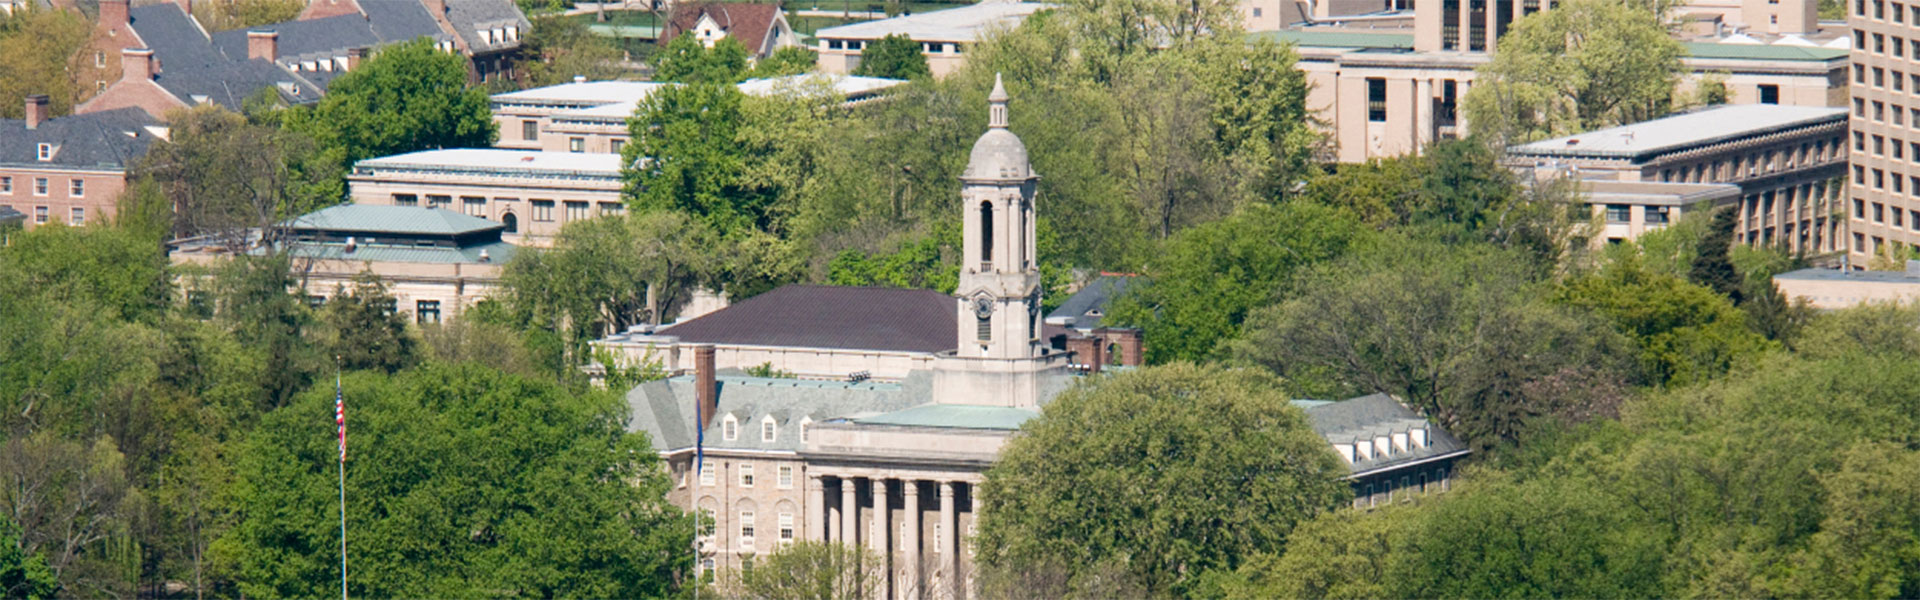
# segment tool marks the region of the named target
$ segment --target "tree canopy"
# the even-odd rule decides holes
[[[468,85],[466,58],[460,54],[440,51],[427,39],[385,46],[357,68],[332,80],[323,99],[310,110],[299,110],[289,115],[289,126],[310,136],[339,164],[346,165],[362,159],[427,149],[490,146],[498,136],[485,89]]]
[[[1476,134],[1502,146],[1666,116],[1670,109],[1685,48],[1669,34],[1655,3],[1618,2],[1607,0],[1572,0],[1516,20],[1500,39],[1491,61],[1478,69],[1478,78],[1465,99],[1465,110]]]
[[[859,63],[853,71],[853,75],[899,79],[910,79],[930,77],[931,72],[920,43],[904,35],[892,34],[868,43],[862,50]]]

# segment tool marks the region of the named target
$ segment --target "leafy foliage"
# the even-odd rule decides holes
[[[754,78],[767,78],[801,74],[812,71],[817,63],[817,53],[809,48],[794,46],[783,46],[755,64],[749,75]]]
[[[1476,134],[1502,146],[1655,118],[1669,113],[1685,48],[1666,31],[1661,14],[1641,4],[1593,0],[1573,0],[1518,19],[1500,39],[1492,61],[1478,69],[1476,83],[1465,99],[1465,108]]]
[[[159,198],[171,210],[172,236],[223,235],[239,246],[246,230],[261,230],[269,241],[276,239],[277,223],[339,202],[345,192],[342,166],[334,162],[305,133],[258,123],[214,105],[171,112],[169,138],[150,147],[139,168],[158,186]],[[146,220],[156,222],[162,220],[150,215]]]
[[[738,41],[731,37],[724,37],[708,49],[693,35],[678,35],[648,59],[654,70],[653,80],[694,84],[732,84],[741,81],[749,71],[749,51]]]
[[[355,277],[353,290],[336,289],[330,300],[320,312],[319,319],[327,331],[325,343],[341,368],[352,370],[370,369],[393,373],[411,365],[419,359],[418,343],[409,330],[403,314],[393,310],[395,300],[379,277],[370,271]]]
[[[9,519],[0,519],[0,593],[8,597],[35,600],[53,598],[58,588],[58,583],[42,556],[23,550],[19,527]]]
[[[46,7],[38,3],[30,3],[5,14],[0,14],[0,62],[8,67],[0,71],[0,96],[11,100],[0,104],[0,119],[24,119],[24,103],[19,100],[29,95],[42,94],[49,96],[49,117],[70,114],[82,93],[91,95],[91,89],[81,87],[70,68],[72,60],[89,42],[93,26],[85,17],[74,11]]]
[[[532,18],[532,28],[522,41],[521,56],[518,69],[523,72],[528,86],[547,86],[568,82],[578,75],[594,82],[613,79],[624,73],[621,51],[608,39],[592,33],[584,22],[558,15]]]
[[[336,164],[345,165],[368,158],[435,148],[488,147],[499,135],[493,120],[486,90],[468,85],[466,59],[459,53],[440,52],[426,39],[386,46],[355,69],[330,82],[326,96],[310,110],[298,110],[287,117],[289,127],[312,137]]]
[[[931,77],[931,73],[920,43],[904,35],[892,34],[870,42],[862,49],[860,61],[853,71],[853,75],[899,79],[910,79]]]
[[[1558,295],[1560,301],[1571,306],[1593,310],[1635,341],[1639,348],[1641,365],[1653,383],[1678,385],[1708,380],[1776,346],[1749,328],[1746,314],[1736,309],[1728,299],[1710,290],[1669,275],[1650,272],[1631,258],[1610,264],[1597,273],[1569,281]]]
[[[869,549],[836,543],[800,541],[784,545],[768,555],[754,558],[752,568],[740,571],[729,587],[737,591],[737,597],[762,600],[837,600],[863,597],[886,579],[886,562]]]

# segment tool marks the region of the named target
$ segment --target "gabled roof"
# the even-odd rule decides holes
[[[347,233],[374,233],[448,236],[504,228],[504,224],[443,209],[421,207],[344,204],[306,214],[288,221],[284,225],[291,229],[320,230]]]
[[[1417,429],[1425,429],[1428,442],[1425,447],[1412,447],[1389,454],[1374,453],[1370,459],[1346,461],[1352,475],[1358,476],[1431,459],[1466,454],[1469,450],[1466,445],[1446,431],[1387,394],[1378,393],[1336,402],[1293,401],[1304,409],[1314,430],[1331,444],[1371,443],[1375,437]]]
[[[35,129],[26,129],[24,120],[0,119],[0,164],[36,167],[52,166],[93,169],[122,170],[144,153],[157,136],[149,127],[158,127],[158,121],[139,108],[124,108],[114,110],[65,116],[42,121]],[[54,144],[55,151],[51,161],[38,161],[38,146],[42,143]]]
[[[154,52],[159,65],[155,82],[168,92],[189,105],[212,102],[236,111],[241,109],[243,100],[263,88],[275,88],[282,97],[295,104],[317,101],[323,92],[319,85],[271,62],[246,58],[244,42],[245,31],[239,31],[242,43],[237,57],[222,51],[199,25],[187,16],[176,3],[162,3],[134,8],[130,11],[132,27]]]
[[[702,15],[708,16],[730,37],[734,38],[748,49],[750,53],[757,53],[766,46],[766,39],[774,24],[781,16],[779,4],[739,3],[703,3],[679,2],[659,42],[664,45],[681,33],[695,28]]]
[[[506,28],[514,26],[522,37],[531,30],[531,24],[512,0],[445,0],[447,10],[446,17],[457,35],[466,43],[470,53],[477,54],[514,48],[520,45],[519,36],[509,38],[503,33]],[[504,30],[502,35],[491,40],[480,31]],[[384,0],[373,0],[370,4],[377,4]],[[417,0],[408,3],[419,5]]]
[[[658,334],[678,337],[682,342],[804,348],[860,349],[899,352],[930,353],[954,349],[957,345],[957,313],[955,299],[934,290],[810,285],[787,285],[692,320],[660,330]]]
[[[856,383],[751,377],[738,374],[737,370],[725,369],[716,377],[718,408],[705,433],[704,447],[714,449],[797,451],[801,449],[798,426],[803,420],[818,424],[832,418],[890,412],[924,402],[930,395],[930,375],[917,372],[901,383],[860,382]],[[626,393],[630,414],[628,430],[647,433],[655,451],[668,451],[693,447],[695,440],[694,413],[695,379],[690,375],[643,383]],[[761,423],[771,415],[777,426],[775,441],[766,442],[762,440]],[[724,439],[722,429],[729,414],[739,423],[735,441]]]
[[[1103,275],[1070,296],[1045,318],[1045,323],[1073,329],[1092,329],[1101,327],[1110,304],[1129,290],[1145,284],[1145,278],[1134,275]]]

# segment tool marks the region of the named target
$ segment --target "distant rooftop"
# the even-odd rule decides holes
[[[903,35],[917,41],[975,42],[983,31],[994,26],[1015,27],[1028,16],[1051,6],[1043,3],[1013,2],[982,2],[963,7],[820,29],[814,34],[817,39],[877,39],[890,35]]]
[[[517,104],[594,106],[622,102],[632,102],[645,97],[660,88],[672,84],[660,82],[614,81],[590,81],[584,82],[566,83],[494,95],[490,97],[494,104]]]
[[[495,104],[536,104],[548,106],[583,106],[553,114],[555,120],[622,121],[634,113],[638,105],[658,89],[677,84],[669,83],[608,81],[562,84],[493,96]],[[835,74],[806,73],[772,78],[752,79],[740,83],[736,87],[745,94],[764,97],[779,94],[810,93],[818,85],[830,86],[835,93],[854,101],[873,96],[883,90],[906,83],[905,80]],[[595,84],[622,84],[601,86]]]
[[[1304,29],[1260,32],[1248,34],[1248,39],[1271,39],[1282,42],[1290,42],[1303,47],[1350,48],[1359,49],[1412,49],[1414,42],[1413,33],[1337,31]]]
[[[1364,454],[1346,454],[1346,462],[1352,477],[1415,463],[1452,456],[1462,456],[1470,452],[1467,446],[1448,432],[1387,394],[1377,393],[1336,402],[1293,400],[1293,404],[1304,409],[1313,429],[1337,449],[1341,445],[1362,445],[1380,449]],[[1403,448],[1397,445],[1390,448],[1377,445],[1377,440],[1383,437],[1405,436],[1416,429],[1423,430],[1427,442],[1423,447],[1409,443]]]
[[[809,285],[786,285],[700,317],[662,329],[657,334],[675,336],[688,343],[783,347],[857,349],[884,352],[935,353],[957,347],[957,317],[953,298],[937,291],[893,288]],[[622,339],[618,335],[607,338],[613,342]]]
[[[303,215],[287,222],[286,226],[291,229],[306,229],[348,233],[377,233],[450,236],[502,228],[504,224],[443,209],[419,207],[374,205],[343,204]]]
[[[1044,318],[1047,324],[1074,329],[1094,329],[1102,326],[1111,302],[1135,287],[1145,283],[1144,278],[1131,275],[1103,275],[1071,295]]]
[[[1515,157],[1534,156],[1549,157],[1638,159],[1750,136],[1833,122],[1846,122],[1846,110],[1841,108],[1754,104],[1720,106],[1627,125],[1544,140],[1509,148]]]
[[[852,422],[862,425],[872,425],[1000,430],[1017,430],[1025,422],[1039,416],[1038,410],[998,406],[947,404],[926,404],[903,410],[871,416],[852,418]]]
[[[621,155],[608,153],[569,153],[485,148],[428,150],[363,160],[354,164],[354,175],[369,174],[383,170],[420,170],[444,172],[467,172],[499,175],[516,173],[542,177],[572,177],[602,179],[616,179],[620,177]]]
[[[1846,49],[1778,44],[1737,44],[1706,42],[1686,42],[1684,44],[1690,57],[1707,58],[1757,60],[1808,61],[1827,61],[1846,58],[1850,52]]]
[[[1726,184],[1659,182],[1632,182],[1605,180],[1582,181],[1588,204],[1625,203],[1681,206],[1734,198],[1740,195],[1741,189],[1738,185]]]

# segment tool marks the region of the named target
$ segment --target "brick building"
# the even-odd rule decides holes
[[[117,200],[127,183],[127,168],[144,153],[150,144],[164,137],[166,129],[144,112],[131,108],[54,118],[48,117],[48,97],[36,94],[25,99],[25,120],[0,120],[0,206],[7,206],[26,215],[25,226],[30,228],[49,223],[83,225],[114,217]]]

